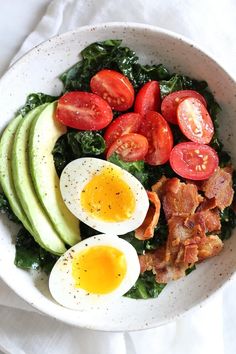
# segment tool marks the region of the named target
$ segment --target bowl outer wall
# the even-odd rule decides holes
[[[17,110],[25,101],[26,96],[32,92],[43,92],[54,95],[61,93],[62,85],[58,76],[80,59],[78,53],[90,43],[107,39],[123,39],[123,44],[127,45],[136,51],[142,62],[147,64],[162,63],[168,67],[171,71],[185,74],[200,80],[206,80],[222,108],[220,116],[221,136],[225,144],[226,149],[232,154],[234,162],[236,161],[236,151],[235,146],[236,126],[234,119],[236,112],[236,83],[216,62],[190,41],[177,34],[152,26],[130,23],[110,23],[93,26],[86,26],[55,37],[39,45],[25,55],[10,68],[0,81],[0,110],[1,114],[0,131],[4,128]],[[157,299],[143,300],[135,300],[124,298],[98,308],[94,307],[89,311],[84,312],[74,311],[61,307],[52,299],[48,289],[48,278],[42,273],[31,274],[14,266],[14,246],[12,236],[16,231],[15,226],[3,217],[0,224],[0,276],[18,295],[40,311],[48,315],[71,325],[98,330],[114,331],[137,330],[155,327],[171,321],[191,308],[201,303],[225,284],[232,276],[236,269],[236,240],[234,236],[225,243],[224,249],[220,255],[198,265],[196,270],[187,277],[171,283],[166,287]]]

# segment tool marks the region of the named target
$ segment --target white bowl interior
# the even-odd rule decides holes
[[[154,27],[144,25],[115,23],[82,28],[56,37],[35,48],[11,67],[0,82],[0,110],[1,114],[0,129],[1,131],[13,116],[14,112],[23,104],[27,95],[32,92],[43,92],[55,95],[59,94],[63,88],[57,76],[74,64],[79,58],[78,53],[90,43],[107,39],[123,39],[123,43],[135,50],[143,63],[163,63],[173,72],[186,74],[197,79],[202,79],[207,81],[222,109],[220,117],[221,135],[227,149],[236,161],[236,151],[235,147],[236,127],[234,120],[236,112],[236,84],[224,70],[214,61],[195,46],[182,38]],[[157,299],[145,300],[135,300],[124,298],[106,306],[83,312],[69,310],[60,306],[51,298],[48,288],[48,279],[44,274],[38,273],[33,275],[14,266],[14,247],[13,242],[15,231],[15,226],[3,217],[0,224],[0,276],[21,297],[41,311],[53,317],[73,325],[94,329],[112,331],[135,330],[153,327],[166,323],[206,299],[226,282],[236,270],[236,236],[226,241],[223,252],[218,256],[198,265],[196,270],[187,277],[168,284],[161,294]]]

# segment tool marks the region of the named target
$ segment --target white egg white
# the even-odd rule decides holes
[[[102,304],[106,304],[111,301],[125,294],[135,283],[140,273],[140,265],[137,253],[133,246],[131,244],[115,235],[107,234],[98,234],[100,235],[93,236],[84,240],[72,247],[62,256],[61,256],[52,269],[49,280],[49,287],[51,294],[56,301],[63,306],[71,309],[84,311],[83,310],[94,309],[94,306],[98,306]],[[108,294],[102,295],[98,295],[93,293],[89,293],[83,289],[75,287],[75,282],[72,275],[72,262],[74,257],[89,247],[98,246],[98,245],[114,247],[123,253],[125,257],[127,265],[127,271],[125,277],[117,288]]]
[[[120,235],[127,233],[139,227],[144,220],[148,210],[149,204],[147,193],[141,183],[132,175],[123,169],[107,161],[94,158],[79,158],[69,163],[64,169],[60,178],[60,188],[63,199],[69,210],[80,220],[96,230],[105,233],[113,233]],[[129,219],[119,222],[114,222],[104,221],[92,216],[93,215],[87,213],[81,206],[81,193],[86,184],[100,171],[108,166],[118,170],[122,179],[126,182],[133,192],[136,202],[134,213]]]

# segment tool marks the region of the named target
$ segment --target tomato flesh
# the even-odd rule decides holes
[[[166,120],[158,112],[150,111],[146,115],[143,119],[140,126],[139,133],[143,135],[147,138],[149,145],[148,153],[145,157],[145,161],[151,165],[160,165],[166,163],[169,159],[170,153],[172,149],[173,145],[173,137],[172,132]]]
[[[149,111],[159,111],[160,109],[161,98],[160,97],[160,87],[158,82],[156,81],[151,81],[144,84],[137,94],[135,99],[134,110],[135,112],[140,113],[143,117]]]
[[[91,78],[90,85],[91,91],[106,100],[113,110],[121,111],[125,111],[132,107],[134,100],[134,89],[129,79],[122,74],[113,70],[105,69],[100,71]]]
[[[166,96],[163,100],[161,106],[161,112],[164,118],[169,122],[173,124],[178,124],[177,115],[177,108],[182,99],[189,97],[198,98],[196,99],[200,100],[205,107],[207,106],[206,102],[203,96],[198,93],[197,91],[191,90],[179,90],[181,91],[176,91]]]
[[[120,116],[113,121],[106,129],[104,136],[104,138],[106,142],[106,147],[109,148],[113,143],[116,140],[121,136],[125,134],[132,133],[136,133],[138,130],[141,123],[142,117],[140,114],[136,113],[127,113]]]
[[[70,127],[81,130],[97,130],[105,128],[111,121],[113,117],[113,114],[111,108],[105,100],[95,94],[86,92],[75,91],[73,92],[69,92],[63,95],[58,101],[56,112],[56,119],[63,124]]]
[[[214,149],[209,146],[192,142],[184,142],[176,145],[172,150],[170,156],[170,164],[173,170],[179,175],[184,178],[195,180],[204,180],[209,178],[213,174],[219,163],[218,155]]]
[[[130,133],[121,136],[111,145],[107,153],[107,160],[113,153],[117,153],[123,161],[130,162],[136,161],[143,160],[148,150],[148,143],[147,139],[143,136],[139,134],[134,133]]]
[[[198,99],[191,97],[182,100],[179,104],[177,110],[177,117],[179,126],[184,135],[190,140],[194,142],[205,144],[210,143],[214,133],[214,126],[211,118],[207,110],[203,104]]]

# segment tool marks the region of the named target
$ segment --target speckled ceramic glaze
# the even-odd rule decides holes
[[[26,55],[10,68],[0,82],[0,110],[1,114],[0,129],[1,131],[13,116],[15,111],[23,104],[27,95],[31,92],[43,92],[55,95],[59,94],[63,88],[57,76],[67,69],[78,60],[80,51],[90,43],[107,39],[123,39],[123,43],[136,51],[142,63],[163,63],[172,71],[189,75],[198,79],[205,79],[222,108],[222,112],[220,116],[221,134],[226,147],[231,153],[236,164],[236,84],[228,74],[211,58],[193,44],[177,35],[155,27],[137,24],[113,23],[100,25],[93,27],[84,27],[53,38],[35,48]],[[135,300],[123,298],[108,306],[97,308],[84,312],[69,310],[55,303],[48,290],[48,279],[45,275],[38,273],[33,275],[14,266],[14,242],[15,226],[9,223],[5,218],[1,218],[0,227],[0,274],[3,280],[20,296],[39,310],[53,317],[73,325],[94,329],[112,331],[135,330],[143,329],[161,325],[174,319],[189,309],[201,303],[230,279],[236,269],[236,235],[226,242],[223,252],[218,256],[198,265],[196,270],[187,277],[169,284],[157,299],[147,300]]]

